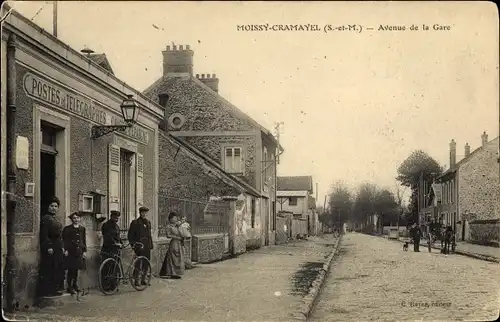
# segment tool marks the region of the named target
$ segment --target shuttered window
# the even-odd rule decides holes
[[[120,156],[120,148],[117,146],[112,144],[108,146],[108,209],[108,213],[113,210],[121,211],[120,202],[120,167],[121,163]]]
[[[137,205],[137,209],[142,206],[144,205],[143,202],[143,178],[144,168],[143,170],[144,163],[144,159],[142,154],[137,153],[136,156],[136,187]]]
[[[224,163],[225,171],[229,173],[243,173],[243,166],[244,162],[243,161],[243,157],[242,148],[240,147],[226,147],[225,150],[225,154]]]

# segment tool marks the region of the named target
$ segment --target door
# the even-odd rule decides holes
[[[131,207],[130,207],[132,195],[131,194],[131,172],[132,160],[133,154],[125,150],[121,149],[120,152],[120,168],[121,180],[120,184],[121,190],[120,189],[121,197],[120,195],[121,205],[121,214],[119,226],[121,231],[128,231],[129,225],[131,220],[134,216],[131,213]]]
[[[57,129],[54,128],[45,123],[41,123],[41,131],[40,158],[40,213],[41,216],[46,213],[51,198],[56,197],[55,192],[56,194],[56,158],[57,154],[56,145],[56,139]]]

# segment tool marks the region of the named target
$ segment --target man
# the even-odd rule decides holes
[[[112,210],[110,214],[110,219],[103,224],[101,229],[103,240],[103,244],[101,250],[101,256],[103,261],[108,258],[114,258],[119,256],[122,243],[120,236],[120,231],[119,227],[117,223],[121,215],[119,211]]]
[[[78,270],[83,269],[85,266],[86,250],[87,252],[86,243],[86,232],[85,228],[79,225],[80,217],[78,213],[74,212],[69,217],[73,223],[63,228],[62,235],[64,244],[67,273],[67,293],[74,294],[80,291],[77,283],[78,277]]]
[[[415,223],[414,222],[412,229],[412,234],[414,245],[414,252],[419,252],[420,239],[421,239],[422,232],[420,227]]]
[[[135,245],[133,247],[134,251],[137,256],[143,256],[150,260],[151,256],[151,251],[153,248],[152,236],[151,231],[151,223],[146,217],[149,211],[148,207],[141,206],[139,209],[139,217],[131,222],[128,233],[128,239],[131,245]],[[137,262],[135,267],[134,274],[135,282],[137,286],[142,285],[147,285],[146,278],[147,273],[148,275],[147,269],[148,267],[144,265],[143,266],[141,262]],[[142,272],[142,277],[140,282],[138,278],[139,272]],[[135,244],[139,242],[144,245]]]

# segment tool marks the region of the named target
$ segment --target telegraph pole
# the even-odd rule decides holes
[[[57,1],[54,1],[52,2],[53,6],[53,34],[56,38],[57,36],[57,15],[58,11],[57,6]]]
[[[276,156],[276,161],[279,165],[279,156],[281,155],[280,138],[281,131],[280,127],[285,123],[282,121],[278,122],[275,122],[275,136],[277,141],[278,147],[278,153]]]

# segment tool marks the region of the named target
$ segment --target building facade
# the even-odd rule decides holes
[[[481,146],[472,152],[468,143],[464,146],[464,158],[456,163],[456,143],[453,139],[450,143],[450,168],[432,182],[421,181],[420,216],[427,221],[434,221],[453,228],[459,240],[476,241],[483,239],[494,239],[499,237],[482,237],[493,230],[498,229],[500,193],[500,173],[497,165],[499,154],[499,137],[489,141],[487,133],[482,133],[481,138]]]
[[[82,224],[87,228],[88,262],[88,280],[82,282],[83,286],[92,287],[96,285],[96,271],[100,261],[99,250],[102,242],[98,224],[113,210],[118,210],[122,213],[120,225],[125,238],[129,223],[136,217],[138,206],[145,205],[151,209],[151,214],[157,214],[158,140],[158,124],[163,118],[162,108],[149,100],[91,59],[81,54],[13,10],[3,24],[2,43],[9,40],[14,49],[6,60],[15,63],[8,66],[7,74],[16,76],[8,80],[15,82],[14,90],[6,95],[12,95],[16,111],[15,120],[8,120],[15,129],[16,151],[16,179],[15,197],[17,204],[15,215],[16,290],[21,302],[34,299],[38,272],[40,218],[47,210],[48,202],[54,195],[62,201],[57,215],[62,224],[69,224],[68,214],[78,211],[82,216]],[[137,123],[122,132],[114,132],[97,138],[92,136],[94,126],[124,124],[120,105],[127,96],[132,94],[140,108]],[[153,228],[157,232],[156,216],[151,216]],[[2,95],[2,116],[6,108]],[[5,169],[2,163],[2,178]]]
[[[219,79],[214,75],[193,75],[193,52],[189,46],[168,46],[163,53],[163,74],[158,80],[145,90],[144,94],[152,100],[159,102],[161,96],[165,97],[166,114],[163,126],[167,132],[197,148],[223,168],[226,173],[244,181],[259,191],[259,196],[250,200],[251,216],[245,219],[247,230],[247,247],[253,247],[274,244],[276,198],[275,194],[276,158],[279,149],[277,142],[271,133],[218,94]]]

